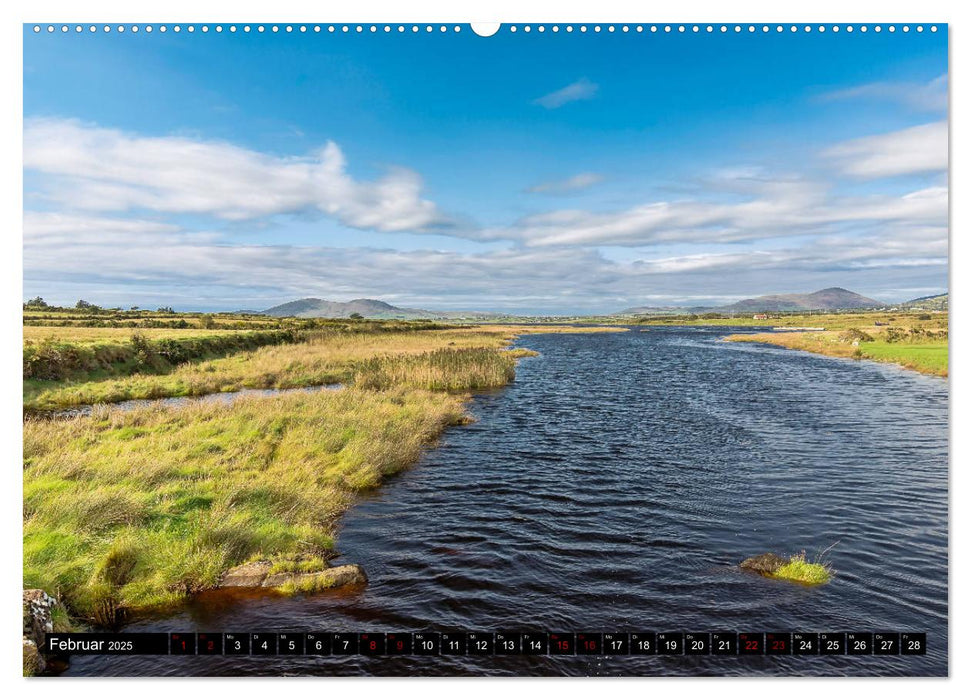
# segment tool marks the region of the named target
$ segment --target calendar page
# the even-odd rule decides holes
[[[947,23],[627,23],[28,22],[23,25],[23,673],[34,676],[948,676],[949,631],[949,68]]]

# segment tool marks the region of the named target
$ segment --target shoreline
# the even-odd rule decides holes
[[[724,336],[721,340],[728,342],[759,343],[831,357],[855,360],[866,360],[895,365],[903,369],[946,379],[948,375],[946,340],[943,345],[945,355],[943,369],[936,360],[940,344],[900,344],[894,349],[894,344],[881,341],[866,342],[841,340],[836,332],[800,331],[784,331],[768,333],[734,334]],[[924,357],[920,350],[926,350],[928,355],[934,353],[935,357]]]

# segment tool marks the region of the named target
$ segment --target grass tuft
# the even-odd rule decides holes
[[[828,583],[831,579],[833,572],[828,564],[817,561],[810,562],[806,560],[805,552],[791,556],[787,563],[772,572],[771,577],[810,585],[818,585]]]

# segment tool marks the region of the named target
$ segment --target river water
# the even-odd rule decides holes
[[[478,422],[451,430],[415,467],[393,478],[346,513],[338,544],[342,562],[362,563],[371,580],[365,589],[289,599],[265,594],[205,595],[174,615],[131,623],[125,631],[667,631],[927,631],[927,656],[719,657],[474,657],[74,657],[68,675],[469,675],[943,675],[947,673],[948,557],[948,387],[946,381],[882,364],[835,359],[767,346],[720,342],[727,329],[653,328],[622,333],[530,335],[519,342],[542,355],[521,360],[515,382],[502,391],[476,397],[470,408]],[[832,583],[812,588],[746,574],[734,566],[745,557],[766,551],[814,553],[839,542],[826,557],[837,571]]]

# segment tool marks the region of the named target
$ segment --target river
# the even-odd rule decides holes
[[[351,657],[74,657],[66,675],[941,675],[947,674],[948,558],[948,382],[879,363],[836,359],[762,345],[719,341],[720,336],[745,329],[649,328],[623,333],[529,335],[518,342],[542,354],[521,360],[514,383],[498,392],[477,396],[470,407],[478,422],[453,429],[413,468],[393,478],[346,513],[338,544],[342,561],[362,564],[371,578],[365,590],[289,598],[263,594],[202,596],[174,614],[131,623],[124,631],[634,631],[927,631],[926,656],[725,657],[721,656]],[[736,569],[739,560],[766,551],[815,553],[839,542],[827,555],[837,573],[830,584],[813,588],[754,576]]]

